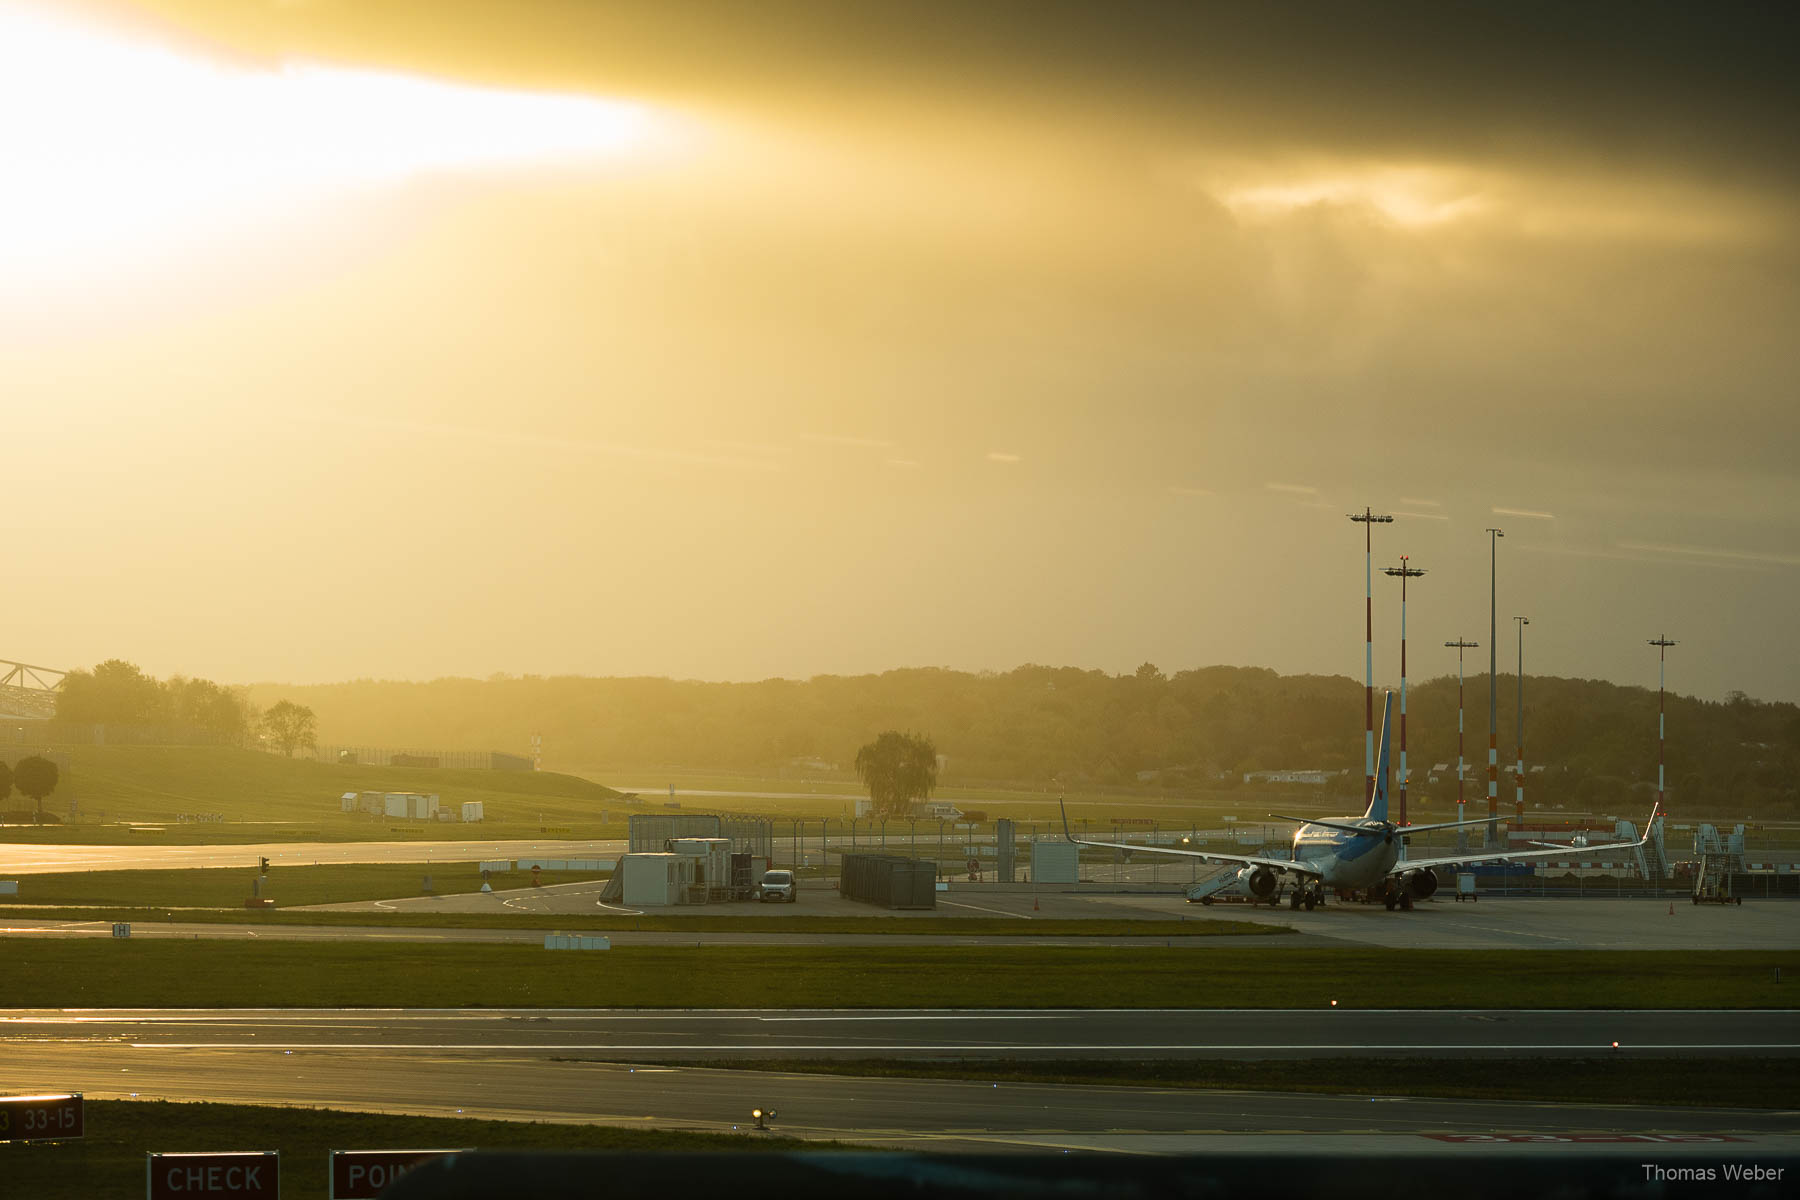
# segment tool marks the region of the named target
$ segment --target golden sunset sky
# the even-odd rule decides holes
[[[1800,100],[1779,5],[1512,4],[634,3],[587,0],[155,0],[50,4],[0,0],[0,357],[9,521],[4,657],[65,668],[123,656],[152,672],[240,682],[523,673],[754,679],[930,665],[1005,669],[1026,662],[1131,670],[1229,663],[1362,676],[1364,505],[1397,517],[1376,532],[1377,569],[1410,554],[1410,675],[1454,672],[1445,639],[1488,640],[1488,526],[1499,526],[1500,662],[1514,661],[1513,614],[1529,615],[1526,670],[1655,686],[1654,636],[1668,634],[1675,690],[1800,701],[1800,403]],[[1398,584],[1377,576],[1377,678],[1398,680]]]

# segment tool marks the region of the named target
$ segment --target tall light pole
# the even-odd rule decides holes
[[[1503,531],[1491,527],[1486,530],[1490,535],[1490,706],[1490,741],[1488,759],[1488,798],[1489,820],[1486,833],[1488,846],[1493,846],[1498,844],[1497,827],[1497,665],[1495,648],[1497,633],[1496,606],[1497,588],[1497,539],[1504,536]]]
[[[1404,826],[1407,822],[1407,802],[1408,772],[1407,766],[1406,671],[1406,583],[1409,578],[1423,576],[1425,570],[1409,568],[1409,556],[1402,555],[1400,568],[1384,568],[1384,573],[1391,577],[1399,577],[1402,583],[1400,740],[1399,803],[1397,824]]]
[[[1367,507],[1364,514],[1348,514],[1350,520],[1365,524],[1365,794],[1365,801],[1373,794],[1375,758],[1373,716],[1372,647],[1372,525],[1376,523],[1393,523],[1392,515],[1375,514]]]
[[[1657,811],[1661,811],[1665,802],[1664,744],[1666,721],[1664,702],[1664,686],[1666,662],[1666,649],[1678,643],[1663,636],[1647,642],[1659,648],[1659,710]]]
[[[1515,798],[1517,819],[1523,823],[1524,809],[1523,717],[1522,697],[1523,693],[1523,629],[1530,623],[1527,617],[1515,615],[1514,619],[1517,624],[1519,662],[1517,680],[1517,691],[1518,703],[1516,721],[1516,793]]]
[[[1465,690],[1464,649],[1478,647],[1480,643],[1464,640],[1459,636],[1458,640],[1444,643],[1445,647],[1459,649],[1458,761],[1457,766],[1457,818],[1459,822],[1465,819],[1464,774],[1464,694]],[[1457,835],[1459,853],[1466,850],[1466,829],[1458,828]]]

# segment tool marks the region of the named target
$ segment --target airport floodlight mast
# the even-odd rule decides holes
[[[1401,628],[1400,759],[1397,825],[1407,825],[1407,793],[1409,778],[1407,763],[1406,648],[1406,607],[1407,579],[1424,575],[1425,570],[1409,568],[1409,556],[1401,555],[1401,567],[1383,569],[1388,576],[1401,578],[1402,585]]]
[[[1464,649],[1478,648],[1479,643],[1462,639],[1459,634],[1457,641],[1444,643],[1446,648],[1457,648],[1459,652],[1458,757],[1457,768],[1457,818],[1459,822],[1465,819],[1464,777],[1465,747],[1464,698],[1465,690]],[[1459,828],[1457,832],[1458,853],[1467,850],[1466,829]]]
[[[1514,616],[1517,625],[1519,665],[1516,683],[1518,702],[1516,721],[1516,791],[1515,798],[1517,818],[1522,824],[1524,816],[1524,784],[1525,778],[1523,756],[1523,630],[1530,622],[1526,616]]]
[[[1659,715],[1657,811],[1662,812],[1665,802],[1664,745],[1666,724],[1664,692],[1664,686],[1666,663],[1666,649],[1678,643],[1665,637],[1649,640],[1647,644],[1659,647]]]
[[[1374,750],[1372,653],[1372,526],[1376,523],[1392,523],[1394,519],[1391,515],[1373,513],[1372,509],[1366,508],[1364,514],[1347,514],[1350,520],[1365,524],[1365,800],[1373,793],[1375,754]]]
[[[1497,827],[1497,664],[1496,657],[1497,539],[1504,536],[1504,531],[1491,527],[1486,530],[1490,535],[1490,702],[1489,706],[1490,730],[1488,761],[1488,823],[1486,831],[1487,845],[1492,847],[1498,844]]]

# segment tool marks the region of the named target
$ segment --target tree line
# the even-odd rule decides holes
[[[580,770],[665,766],[766,773],[821,759],[849,777],[859,749],[885,730],[928,730],[944,760],[942,783],[1187,791],[1243,788],[1246,772],[1311,768],[1335,773],[1326,792],[1354,797],[1362,789],[1364,696],[1361,682],[1343,676],[1281,675],[1269,669],[1217,666],[1166,674],[1148,662],[1129,674],[1030,664],[1005,673],[906,668],[873,675],[720,684],[652,678],[510,677],[404,682],[363,681],[279,689],[315,710],[329,738],[404,744],[523,748],[540,733],[548,763]],[[1527,801],[1612,810],[1646,802],[1657,775],[1657,692],[1595,680],[1525,677],[1525,749],[1528,769]],[[1800,707],[1732,694],[1723,701],[1668,696],[1668,774],[1672,805],[1769,813],[1800,808]],[[1408,687],[1411,796],[1437,804],[1455,799],[1457,679],[1448,675]],[[1467,795],[1484,795],[1488,676],[1467,679]],[[1509,771],[1515,745],[1515,677],[1498,677],[1500,759]],[[1503,776],[1502,799],[1511,802],[1512,781]]]
[[[282,698],[262,711],[251,701],[248,688],[224,686],[208,680],[177,675],[161,682],[130,662],[111,658],[88,670],[72,670],[65,675],[56,697],[55,723],[167,730],[178,736],[189,735],[196,741],[233,746],[267,746],[287,754],[316,745],[316,718],[311,709]]]

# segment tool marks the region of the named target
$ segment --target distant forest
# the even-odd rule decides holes
[[[1361,793],[1364,694],[1360,682],[1339,676],[1284,676],[1263,668],[1211,667],[1168,675],[1146,663],[1133,674],[1028,665],[1002,674],[911,668],[866,676],[718,683],[647,678],[499,677],[414,683],[367,681],[304,687],[260,685],[250,690],[254,701],[295,700],[318,713],[320,742],[522,751],[541,733],[546,767],[588,771],[663,766],[792,775],[816,759],[848,778],[857,748],[888,728],[929,734],[947,760],[941,785],[988,783],[1197,793],[1244,787],[1245,772],[1296,769],[1342,772],[1324,790],[1332,795]],[[1591,680],[1527,676],[1525,691],[1526,754],[1528,803],[1620,811],[1648,802],[1657,776],[1656,691]],[[1800,707],[1734,695],[1719,703],[1672,695],[1668,699],[1670,809],[1773,816],[1800,811]],[[1408,687],[1409,757],[1414,800],[1452,801],[1456,793],[1457,680],[1447,676]],[[1467,679],[1468,795],[1485,797],[1487,676]],[[1515,738],[1515,678],[1499,677],[1502,801],[1510,806]]]

